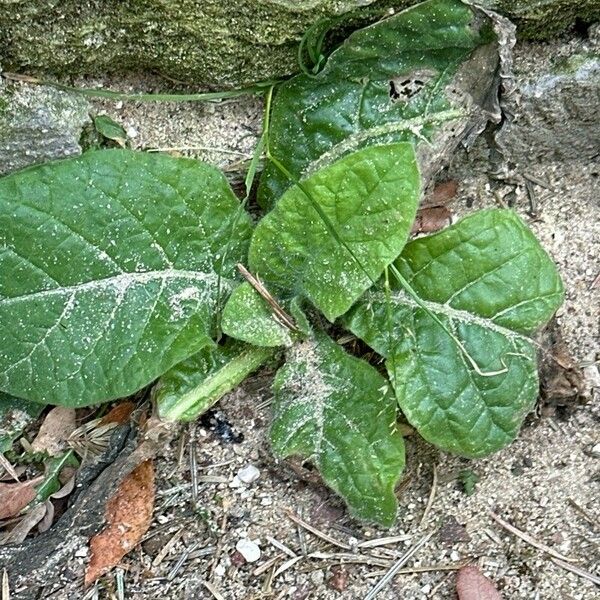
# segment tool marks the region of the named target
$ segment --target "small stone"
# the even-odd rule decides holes
[[[260,476],[260,472],[254,465],[250,464],[237,471],[237,478],[242,482],[246,484],[250,484],[257,480]]]
[[[246,538],[242,538],[237,542],[236,547],[237,552],[244,558],[246,562],[251,563],[258,561],[261,555],[260,547],[254,542]]]
[[[233,566],[240,567],[246,564],[246,560],[242,554],[238,551],[237,550],[232,553],[231,558],[231,563]]]
[[[325,576],[323,570],[316,570],[311,573],[310,577],[311,581],[315,586],[319,586],[323,584],[324,578]]]
[[[455,550],[453,550],[450,554],[450,560],[454,562],[456,562],[460,560],[460,554]]]
[[[339,592],[345,591],[348,581],[348,571],[342,566],[336,566],[331,569],[332,574],[328,581],[328,586],[333,589]]]
[[[600,458],[600,443],[597,443],[592,447],[590,451],[590,455],[595,458]]]
[[[261,505],[264,506],[270,506],[273,504],[273,500],[270,496],[266,496],[262,498],[261,499]]]
[[[226,571],[226,567],[221,563],[220,563],[215,567],[214,572],[214,574],[218,577],[222,577],[225,575]]]

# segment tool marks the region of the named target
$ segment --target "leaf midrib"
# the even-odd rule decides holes
[[[0,298],[0,307],[27,300],[44,298],[55,295],[70,295],[98,288],[102,289],[110,287],[117,288],[120,284],[126,287],[135,284],[145,284],[154,280],[185,279],[205,282],[212,279],[216,282],[217,274],[213,272],[208,273],[200,271],[170,269],[136,272],[124,272],[100,279],[88,281],[73,285],[57,287],[12,297]]]

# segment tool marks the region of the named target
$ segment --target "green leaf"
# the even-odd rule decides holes
[[[30,169],[0,179],[0,325],[0,390],[34,401],[71,406],[81,406],[130,395],[212,341],[219,274],[230,287],[236,263],[245,257],[252,224],[244,212],[232,234],[232,224],[240,205],[222,174],[213,167],[193,160],[118,150],[89,152],[80,157]],[[227,261],[219,260],[231,236]]]
[[[289,328],[278,321],[266,301],[245,281],[232,292],[224,309],[222,317],[222,329],[228,335],[257,346],[267,347],[290,346],[293,342],[293,335]]]
[[[514,212],[505,210],[480,211],[437,234],[408,243],[395,265],[419,297],[418,303],[403,289],[393,289],[389,295],[381,290],[371,291],[347,316],[344,323],[358,336],[387,359],[386,365],[401,408],[409,421],[425,439],[445,450],[469,457],[484,456],[503,447],[515,438],[525,416],[531,409],[538,393],[536,354],[533,344],[525,334],[545,324],[563,301],[563,286],[555,265],[528,228]],[[444,330],[427,311],[436,315],[448,331]]]
[[[121,125],[106,115],[98,115],[93,118],[94,127],[99,134],[105,138],[113,141],[123,148],[127,145],[127,133]]]
[[[458,479],[463,486],[464,492],[467,496],[471,496],[475,491],[476,484],[479,482],[479,477],[473,470],[469,469],[465,469],[460,471],[458,475]]]
[[[160,418],[169,420],[190,421],[195,419],[207,410],[274,355],[274,351],[268,348],[259,348],[230,340],[223,345],[212,348],[205,348],[167,371],[158,381],[155,397]]]
[[[363,147],[406,141],[418,147],[421,170],[425,179],[434,173],[462,139],[482,130],[486,121],[500,118],[497,101],[499,45],[492,21],[486,14],[457,0],[429,0],[354,33],[330,56],[323,70],[316,75],[300,74],[279,86],[273,105],[268,150],[296,180],[305,179],[320,169]],[[259,187],[259,204],[270,209],[292,182],[273,162],[267,161]]]
[[[325,482],[344,498],[352,513],[360,518],[390,526],[395,519],[397,505],[394,488],[404,467],[404,442],[397,429],[395,402],[387,381],[369,364],[345,353],[343,349],[322,333],[315,338],[296,344],[288,351],[287,363],[278,371],[274,384],[274,417],[271,429],[271,440],[274,452],[281,457],[296,455],[309,459],[319,470]]]
[[[356,152],[323,169],[305,181],[287,191],[275,208],[261,220],[254,232],[249,251],[249,269],[262,280],[276,299],[307,298],[331,321],[345,312],[381,274],[386,266],[396,258],[406,242],[418,206],[420,182],[413,149],[408,143],[389,146],[375,146]],[[244,335],[236,329],[236,319],[243,323],[249,322],[237,297],[238,312],[226,309],[227,320],[223,331],[235,338]],[[256,323],[262,326],[260,337],[269,337],[274,342],[278,334],[266,327],[264,310]],[[237,293],[250,304],[248,288]],[[244,336],[245,340],[260,344],[257,339]]]
[[[60,481],[59,477],[63,468],[68,467],[79,468],[79,462],[74,454],[73,450],[69,450],[58,456],[49,458],[45,464],[45,468],[44,479],[41,484],[37,488],[36,502],[44,501],[61,489],[62,485]]]
[[[32,403],[0,392],[0,453],[3,453],[10,449],[14,440],[22,433],[25,428],[39,416],[44,408],[44,405],[37,403]]]

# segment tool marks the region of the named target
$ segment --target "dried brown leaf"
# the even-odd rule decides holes
[[[45,452],[51,456],[55,456],[61,453],[64,449],[66,440],[76,428],[75,409],[64,407],[59,406],[52,409],[46,416],[35,439],[31,445],[34,452]]]
[[[122,424],[126,422],[135,408],[135,403],[128,401],[124,401],[112,408],[100,421],[100,425],[106,425],[110,423]]]
[[[31,530],[43,519],[46,514],[46,507],[44,503],[42,503],[35,506],[30,510],[9,530],[0,534],[0,545],[19,544],[23,542]]]
[[[436,206],[432,207],[421,208],[418,212],[411,231],[412,234],[425,233],[431,233],[442,229],[451,224],[452,212],[444,206]]]
[[[0,483],[0,520],[8,519],[17,515],[35,498],[36,494],[35,485],[44,478],[40,477],[30,481],[14,483]]]
[[[147,460],[134,469],[121,483],[114,496],[108,501],[106,509],[106,528],[90,540],[91,557],[85,575],[85,586],[90,585],[99,577],[117,565],[122,558],[139,542],[148,529],[151,523],[155,492],[154,483],[154,471],[152,462]]]
[[[502,600],[502,597],[491,580],[484,576],[478,568],[472,564],[461,568],[457,573],[456,589],[459,600]]]
[[[458,183],[454,180],[448,180],[448,181],[437,183],[431,193],[427,195],[421,205],[423,208],[444,206],[454,199],[458,190]]]

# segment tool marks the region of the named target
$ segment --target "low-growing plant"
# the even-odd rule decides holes
[[[218,169],[194,160],[120,150],[90,151],[77,158],[28,169],[0,179],[0,390],[25,402],[83,406],[127,396],[158,379],[153,394],[160,419],[191,421],[283,349],[286,358],[275,377],[271,444],[278,457],[301,456],[315,464],[327,484],[344,498],[353,515],[388,526],[394,521],[397,507],[394,489],[404,467],[404,442],[396,424],[398,410],[425,439],[444,450],[466,457],[484,457],[514,440],[538,393],[536,347],[529,336],[551,318],[563,299],[563,286],[554,264],[522,220],[511,210],[478,211],[436,234],[408,241],[424,185],[456,146],[501,117],[497,99],[507,35],[506,23],[456,0],[430,0],[355,33],[323,63],[319,45],[318,65],[267,92],[264,128],[246,180],[246,197],[241,204]],[[266,212],[255,228],[245,208],[262,151],[266,156],[257,199]],[[334,339],[343,328],[368,345],[379,359],[366,360],[350,353]]]

